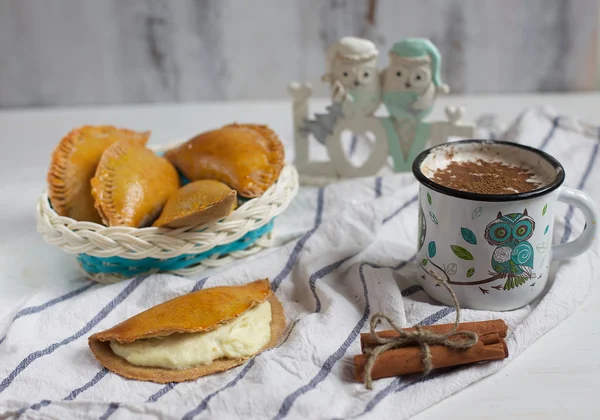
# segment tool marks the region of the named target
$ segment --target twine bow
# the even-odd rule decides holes
[[[423,368],[423,376],[427,376],[432,371],[433,367],[430,345],[443,345],[450,348],[458,350],[466,350],[474,346],[478,342],[478,337],[477,333],[470,331],[458,331],[460,316],[460,307],[455,294],[448,284],[438,276],[435,276],[439,284],[443,285],[450,294],[453,300],[456,311],[456,315],[454,325],[451,330],[444,334],[431,331],[426,329],[420,325],[415,326],[415,331],[410,332],[403,330],[395,324],[387,315],[380,313],[373,315],[370,321],[370,334],[373,340],[379,345],[373,348],[364,350],[368,356],[365,368],[365,385],[367,389],[372,389],[372,369],[377,358],[381,353],[393,349],[413,345],[418,345],[421,349]],[[387,338],[383,338],[377,335],[375,329],[383,319],[394,329],[399,333],[399,337]]]

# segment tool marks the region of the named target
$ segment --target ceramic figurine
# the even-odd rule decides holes
[[[332,99],[334,103],[340,103],[343,116],[348,118],[372,115],[378,108],[381,101],[381,89],[377,66],[378,50],[372,42],[360,38],[346,37],[330,47],[327,53],[327,59],[328,69],[322,80],[331,84],[332,90]]]
[[[296,163],[301,179],[306,180],[306,175],[324,181],[342,177],[369,176],[376,172],[385,165],[388,155],[386,141],[376,141],[369,159],[359,168],[355,167],[346,157],[342,149],[341,132],[347,129],[357,135],[373,132],[375,138],[385,140],[386,134],[380,121],[372,115],[379,107],[381,99],[381,90],[379,72],[377,68],[377,60],[379,53],[376,47],[371,41],[353,37],[345,37],[329,48],[327,54],[328,70],[322,79],[331,85],[332,103],[324,114],[316,114],[314,119],[308,119],[308,102],[312,88],[308,84],[301,85],[293,84],[289,87],[294,100],[294,117],[295,129]],[[308,162],[308,140],[310,134],[318,141],[326,146],[331,162]]]
[[[425,148],[425,144],[430,136],[430,124],[422,123],[422,119],[431,113],[437,93],[446,94],[449,90],[448,86],[442,83],[440,79],[440,70],[441,58],[438,50],[428,39],[410,38],[394,44],[389,53],[389,67],[382,73],[383,85],[383,102],[390,116],[381,120],[386,130],[391,154],[394,161],[395,170],[398,172],[410,170],[405,165],[410,165],[416,156]]]
[[[410,170],[413,160],[426,146],[428,141],[431,146],[443,143],[450,137],[472,137],[475,126],[459,122],[465,109],[454,107],[446,107],[447,121],[429,122],[421,121],[432,111],[437,95],[448,93],[449,87],[440,80],[441,57],[438,49],[427,39],[411,38],[395,43],[389,53],[389,66],[380,72],[377,67],[378,50],[371,41],[353,37],[344,37],[327,50],[327,72],[321,80],[330,83],[332,103],[324,113],[316,113],[313,119],[308,119],[308,101],[313,90],[309,84],[292,83],[288,89],[293,98],[294,132],[296,159],[295,163],[303,183],[322,184],[344,178],[376,175],[388,170],[388,157],[392,156],[394,172],[405,172]],[[370,133],[375,137],[369,158],[358,168],[350,162],[342,149],[341,137],[342,131],[349,131],[358,137]],[[326,146],[329,157],[329,162],[309,161],[309,137]],[[388,113],[387,117],[374,116],[382,101]]]

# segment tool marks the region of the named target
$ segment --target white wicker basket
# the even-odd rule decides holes
[[[262,196],[246,201],[226,218],[208,225],[173,229],[152,227],[143,228],[121,227],[107,227],[93,222],[80,222],[70,218],[60,216],[51,208],[46,191],[39,197],[36,214],[37,228],[47,243],[57,246],[70,254],[77,254],[79,262],[87,276],[98,282],[111,283],[141,274],[139,263],[146,267],[151,263],[152,267],[143,273],[164,271],[185,276],[199,273],[207,268],[222,266],[236,259],[243,258],[269,246],[273,219],[284,211],[298,192],[298,175],[294,166],[286,164],[277,180]],[[91,271],[85,262],[91,259],[108,271],[100,272]],[[130,276],[123,273],[123,264],[133,267]],[[165,265],[178,265],[177,269],[164,269]],[[115,258],[122,269],[113,268]],[[227,253],[226,248],[236,249]],[[263,232],[262,236],[255,238]]]

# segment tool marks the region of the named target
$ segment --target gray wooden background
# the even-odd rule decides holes
[[[373,39],[381,49],[381,64],[387,62],[387,51],[394,42],[409,36],[428,36],[440,49],[444,58],[443,75],[455,93],[578,91],[596,89],[597,65],[598,6],[596,0],[292,0],[52,0],[0,0],[0,107],[57,106],[100,104],[248,99],[280,99],[286,97],[286,85],[290,80],[311,81],[321,96],[327,90],[318,80],[324,69],[324,51],[329,44],[344,35],[357,35]]]

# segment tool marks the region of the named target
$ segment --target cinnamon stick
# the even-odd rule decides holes
[[[499,318],[495,320],[474,322],[459,323],[458,331],[472,331],[480,335],[484,335],[493,332],[497,332],[500,338],[506,338],[508,328],[505,322]],[[362,350],[369,348],[375,347],[379,344],[375,342],[370,333],[362,333],[360,337],[361,345]],[[443,324],[439,325],[435,325],[423,328],[441,334],[448,332],[453,328],[454,324]],[[399,333],[394,330],[388,330],[377,332],[377,336],[384,338],[391,338],[398,337]],[[413,332],[415,328],[407,328],[402,331]]]
[[[431,345],[430,350],[434,369],[479,362],[486,361],[499,360],[508,357],[508,351],[505,341],[497,331],[485,334],[480,334],[478,342],[468,350],[455,350],[442,345]],[[423,366],[421,350],[420,346],[409,346],[382,352],[374,363],[371,375],[373,380],[377,379],[404,375],[423,371]],[[364,381],[365,371],[368,356],[363,353],[354,357],[355,379],[360,382]]]

